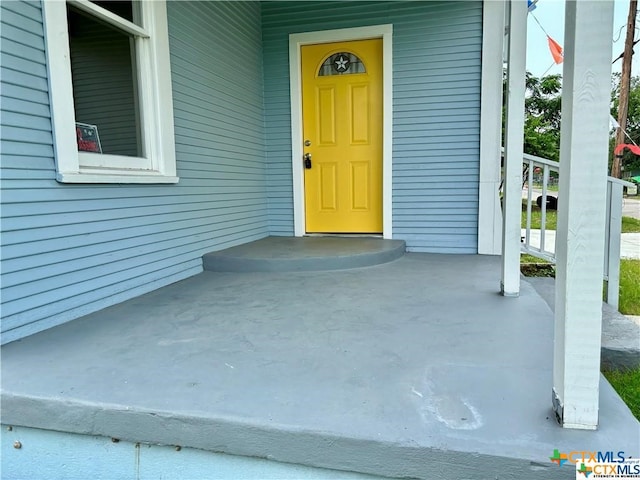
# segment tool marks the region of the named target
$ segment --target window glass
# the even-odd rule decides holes
[[[339,52],[328,57],[319,69],[318,76],[342,75],[351,74],[366,73],[365,65],[362,62],[355,54],[347,52]]]
[[[115,14],[131,22],[136,23],[134,16],[134,3],[137,8],[137,2],[127,1],[101,0],[94,0],[91,2],[103,8],[110,11]]]
[[[131,36],[69,6],[67,13],[73,89],[73,97],[76,123],[96,127],[82,130],[91,137],[96,132],[101,149],[94,149],[92,144],[83,144],[81,135],[78,135],[78,147],[80,151],[92,151],[98,153],[138,157],[143,156],[140,134],[135,57],[135,41]],[[128,5],[128,11],[131,16],[131,2],[96,2]]]

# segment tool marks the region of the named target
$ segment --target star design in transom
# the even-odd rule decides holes
[[[344,56],[340,56],[335,62],[336,68],[338,70],[346,70],[347,66],[349,62]]]

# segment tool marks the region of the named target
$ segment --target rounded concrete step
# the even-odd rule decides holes
[[[203,255],[203,266],[205,270],[223,272],[268,272],[341,270],[383,264],[401,257],[405,252],[405,242],[401,240],[386,240],[378,238],[358,237],[267,237],[260,240],[235,247]]]

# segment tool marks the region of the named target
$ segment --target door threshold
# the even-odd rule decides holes
[[[306,233],[302,236],[307,237],[333,237],[354,238],[383,238],[383,234],[377,233]]]

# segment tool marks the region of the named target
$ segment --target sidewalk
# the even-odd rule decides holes
[[[640,325],[640,316],[634,315],[627,315],[625,316],[635,322],[639,327]]]
[[[624,216],[640,219],[640,195],[635,195],[633,196],[627,196],[623,197],[622,214]],[[541,188],[534,188],[532,191],[532,198],[535,205],[536,198],[542,194]],[[548,196],[559,197],[558,191],[548,190]],[[528,192],[527,188],[523,188],[522,193],[522,198],[525,199],[528,197]]]
[[[640,233],[621,233],[621,258],[640,258]]]
[[[632,197],[625,197],[623,200],[623,204],[622,215],[638,219],[640,219],[640,197],[636,196]]]
[[[638,348],[640,335],[640,316],[623,315],[607,304],[603,304],[603,315],[602,360],[603,364],[611,368],[635,368],[640,365],[640,352]],[[622,233],[621,238],[621,249],[620,254],[621,258],[634,259],[640,259],[640,233]],[[544,278],[528,277],[527,279],[552,308],[554,308],[555,280],[550,278]],[[556,231],[548,229],[545,233],[545,250],[555,253],[555,241]],[[531,229],[530,245],[539,248],[540,242],[540,230]],[[522,229],[521,234],[524,238],[527,229]]]
[[[636,232],[637,233],[621,233],[621,250],[620,254],[621,258],[640,259],[640,233]],[[555,238],[556,232],[553,230],[545,230],[545,250],[552,252],[555,252]],[[530,229],[530,245],[537,248],[540,248],[540,230],[534,229]],[[526,233],[526,229],[522,229],[521,234],[523,238]]]

